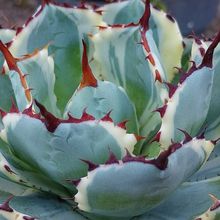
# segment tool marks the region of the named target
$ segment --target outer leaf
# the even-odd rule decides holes
[[[7,193],[18,196],[30,194],[34,192],[36,191],[34,190],[29,188],[24,186],[25,185],[17,184],[6,179],[2,177],[0,177],[0,188],[6,193]],[[1,192],[0,194],[1,196]]]
[[[7,154],[7,158],[11,165],[12,164],[14,169],[16,173],[21,179],[21,184],[26,186],[30,188],[30,190],[37,191],[42,191],[51,193],[56,194],[62,197],[67,197],[71,195],[69,191],[65,188],[59,184],[52,181],[50,177],[46,176],[41,170],[37,170],[32,167],[26,163],[23,162],[25,161],[20,160],[13,155],[8,156]]]
[[[219,142],[215,147],[213,151],[205,165],[197,172],[191,177],[189,181],[198,181],[205,180],[209,178],[220,176],[220,165],[219,167],[220,161],[220,147]]]
[[[219,93],[218,83],[217,83],[219,79],[219,73],[218,69],[220,68],[219,51],[219,47],[218,45],[215,49],[213,59],[213,67],[214,75],[212,88],[211,93],[211,99],[208,114],[205,122],[204,125],[206,128],[205,136],[209,139],[215,140],[219,138],[219,117],[218,113],[219,105],[218,98],[220,94]],[[214,177],[220,174],[219,166],[219,157],[220,153],[219,150],[219,146],[218,144],[215,148],[208,161],[203,168],[192,177],[191,180],[199,180]],[[211,45],[216,45],[218,42],[218,37],[219,39],[218,35],[213,42],[206,42],[194,36],[194,40],[192,45],[191,58],[191,59],[195,61],[197,65],[200,65],[204,58],[206,50],[207,51],[208,47],[214,47]]]
[[[211,95],[211,91],[213,80],[213,69],[206,67],[197,70],[192,74],[180,85],[172,96],[168,101],[166,105],[166,109],[162,119],[162,124],[160,130],[161,134],[160,137],[160,141],[164,146],[168,146],[171,142],[171,140],[177,141],[182,139],[182,133],[177,129],[182,129],[186,131],[192,135],[192,136],[196,136],[200,130],[205,120],[208,111]]]
[[[83,34],[92,32],[96,30],[96,26],[100,25],[101,19],[100,15],[90,10],[61,7],[50,3],[48,4],[44,4],[33,16],[25,26],[21,32],[16,35],[10,47],[10,50],[14,56],[19,56],[33,52],[37,48],[41,48],[50,43],[49,50],[49,54],[53,54],[55,63],[55,73],[56,77],[55,90],[58,100],[58,105],[61,110],[63,110],[68,100],[71,96],[73,91],[77,88],[81,77],[81,69],[80,62],[81,58],[80,53],[80,45]]]
[[[214,196],[210,194],[210,198],[211,197],[213,201],[213,205],[205,212],[201,215],[195,218],[197,219],[194,220],[218,220],[220,217],[220,210],[219,205],[220,207],[220,201]]]
[[[32,167],[28,164],[21,160],[15,155],[14,156],[11,150],[7,143],[3,142],[1,138],[0,140],[1,151],[2,153],[0,167],[0,174],[1,178],[2,178],[9,182],[8,186],[7,187],[3,188],[5,189],[8,187],[11,193],[14,194],[15,191],[21,189],[22,190],[26,188],[27,192],[31,192],[39,190],[52,193],[62,195],[60,196],[66,197],[70,195],[68,191],[63,187],[51,181],[51,179],[39,170],[37,170]],[[15,185],[14,186],[13,190],[9,181],[13,181],[12,186]],[[16,186],[16,184],[20,184],[20,186]],[[4,184],[5,180],[3,183]]]
[[[141,220],[162,220],[160,219],[167,220],[192,220],[194,219],[206,210],[211,206],[211,201],[209,198],[208,194],[212,194],[218,197],[220,196],[220,182],[219,178],[213,178],[208,180],[204,181],[185,183],[172,195],[162,204],[145,215],[136,219]],[[212,220],[211,218],[206,220]]]
[[[196,139],[187,143],[170,148],[170,153],[167,158],[167,152],[163,152],[154,160],[147,160],[126,156],[128,157],[122,159],[122,162],[111,162],[110,164],[102,165],[89,172],[87,177],[82,178],[77,186],[78,192],[75,197],[75,201],[77,202],[80,209],[92,213],[114,217],[130,217],[142,214],[147,211],[153,208],[160,203],[186,179],[194,173],[207,159],[213,148],[213,143],[203,140],[196,140]]]
[[[85,175],[87,171],[87,165],[81,159],[92,161],[94,163],[101,163],[108,159],[109,151],[110,150],[116,154],[119,158],[125,154],[125,149],[126,147],[131,153],[137,140],[133,134],[126,134],[126,130],[113,125],[113,123],[109,121],[101,121],[99,122],[91,119],[83,122],[78,119],[78,122],[72,123],[61,123],[53,132],[49,132],[43,123],[38,119],[22,114],[13,113],[11,114],[7,114],[3,119],[4,128],[1,132],[1,137],[8,143],[11,150],[15,156],[26,163],[41,174],[53,182],[57,182],[62,185],[67,185],[73,192],[75,188],[66,183],[68,179],[76,179]]]
[[[9,207],[13,209],[13,212],[9,212],[2,210],[1,209],[0,214],[4,216],[8,219],[13,219],[11,220],[20,219],[28,219],[30,218],[23,218],[23,216],[27,216],[28,215],[33,217],[30,219],[51,220],[49,219],[60,220],[64,219],[69,220],[69,219],[78,220],[85,220],[85,218],[78,214],[79,213],[74,212],[72,207],[66,203],[62,201],[51,195],[45,194],[34,194],[34,195],[22,197],[16,197],[11,200],[9,204]],[[1,201],[4,202],[7,198],[4,194],[4,197],[1,197]],[[17,218],[15,218],[14,214],[18,214]],[[26,213],[24,214],[21,213]]]

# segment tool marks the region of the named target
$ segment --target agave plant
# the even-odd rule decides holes
[[[218,142],[220,135],[220,91],[219,87],[220,79],[220,33],[212,40],[201,39],[195,36],[186,39],[182,37],[176,21],[172,16],[151,6],[149,1],[134,0],[112,3],[99,7],[85,3],[77,6],[55,3],[49,0],[44,0],[34,15],[30,17],[24,25],[16,30],[0,29],[0,42],[2,74],[0,76],[0,111],[1,115],[0,126],[0,211],[1,219],[22,219],[31,220],[35,219],[72,220],[91,219],[100,220],[194,220],[219,220],[220,204],[220,160]]]

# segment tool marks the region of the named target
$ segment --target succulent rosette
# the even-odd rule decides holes
[[[134,0],[110,3],[100,7],[85,3],[75,6],[44,0],[33,16],[29,18],[23,26],[15,31],[7,29],[0,29],[0,63],[2,70],[0,77],[0,152],[0,219],[27,219],[79,220],[83,219],[128,220],[218,220],[220,215],[220,176],[220,153],[218,143],[220,135],[220,90],[219,86],[220,80],[220,33],[213,39],[201,39],[195,36],[183,39],[176,21],[172,16],[151,6],[149,1]]]

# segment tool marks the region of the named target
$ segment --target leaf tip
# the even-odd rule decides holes
[[[82,64],[82,79],[80,84],[79,89],[81,89],[88,86],[95,87],[97,87],[97,81],[93,74],[91,69],[89,65],[87,54],[86,44],[84,40],[82,40],[83,47]]]

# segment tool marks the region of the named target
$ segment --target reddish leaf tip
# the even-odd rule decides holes
[[[168,82],[164,82],[167,86],[169,90],[169,98],[171,98],[174,94],[178,87],[177,85],[172,84]]]
[[[0,50],[3,54],[6,61],[10,70],[14,70],[18,72],[19,72],[17,65],[16,60],[12,55],[10,51],[8,49],[6,45],[0,40]]]
[[[139,21],[139,23],[142,27],[144,33],[145,32],[148,30],[149,26],[150,10],[150,2],[151,1],[147,0],[145,2],[145,9],[143,14]]]
[[[11,98],[11,107],[9,111],[11,113],[19,113],[19,109],[18,109],[16,104],[13,98]]]
[[[219,143],[220,139],[220,138],[215,139],[217,140],[211,140],[211,143],[215,145],[217,144],[218,141]]]
[[[167,104],[165,104],[165,105],[161,107],[156,109],[156,110],[153,111],[155,112],[159,112],[162,119],[165,113],[167,108]]]
[[[213,64],[213,59],[214,49],[216,48],[220,41],[220,30],[217,35],[212,42],[206,51],[201,64],[200,64],[199,68],[206,67],[212,68]]]
[[[54,2],[51,0],[42,0],[42,4],[43,8],[44,6],[49,4]]]
[[[107,161],[106,160],[105,164],[113,164],[117,163],[118,165],[119,162],[115,154],[110,150],[109,151],[109,157]]]
[[[155,82],[158,81],[161,83],[162,83],[162,79],[160,74],[158,70],[156,68],[155,73]]]
[[[180,129],[177,129],[183,133],[185,137],[183,143],[184,144],[192,140],[192,138],[190,134],[184,130]]]
[[[9,203],[13,197],[14,196],[10,196],[4,203],[0,205],[0,210],[2,210],[8,212],[13,212],[13,210],[9,205]]]
[[[110,110],[106,115],[101,118],[101,121],[106,121],[113,122],[112,118],[110,117],[112,110]]]
[[[5,164],[4,166],[5,170],[11,174],[17,174],[12,170],[11,169],[9,166]]]
[[[99,165],[97,165],[92,162],[88,160],[81,159],[81,161],[87,164],[88,166],[88,171],[92,171],[99,167]]]
[[[97,81],[93,74],[91,69],[89,65],[87,54],[86,44],[84,40],[82,40],[83,47],[82,64],[82,79],[80,84],[79,89],[81,89],[88,86],[95,87],[97,87]]]
[[[37,105],[38,109],[39,107],[40,112],[45,119],[45,125],[48,130],[48,131],[53,132],[54,132],[61,122],[61,121],[52,114],[49,112],[48,112],[46,108],[36,100],[34,100],[36,105]]]
[[[0,41],[0,50],[3,54],[8,66],[10,70],[12,70],[16,71],[19,75],[21,83],[22,86],[25,90],[25,94],[28,101],[30,102],[32,100],[30,91],[28,90],[26,90],[27,88],[27,83],[23,77],[23,75],[21,71],[20,70],[17,65],[17,60],[19,59],[14,58],[10,51],[8,50],[7,46],[3,44],[1,40]]]
[[[35,220],[37,218],[28,216],[23,216],[23,219],[26,220]]]
[[[150,143],[157,142],[161,141],[160,140],[161,132],[158,132],[151,141]]]
[[[128,120],[124,120],[126,121],[123,121],[117,124],[117,126],[125,130],[126,130],[126,125],[128,122]]]
[[[209,195],[211,198],[213,202],[213,204],[210,208],[210,211],[213,211],[219,208],[220,206],[220,200],[217,199],[214,195],[210,194]]]
[[[6,116],[7,114],[7,112],[3,111],[5,110],[0,109],[0,114],[2,118]]]
[[[151,163],[155,165],[158,168],[162,170],[166,169],[168,164],[168,159],[170,155],[183,146],[181,143],[173,143],[173,144],[169,146],[169,148],[161,153],[160,154],[157,158],[152,160]]]
[[[145,139],[146,137],[145,136],[141,136],[136,134],[134,134],[137,141],[140,141]]]

